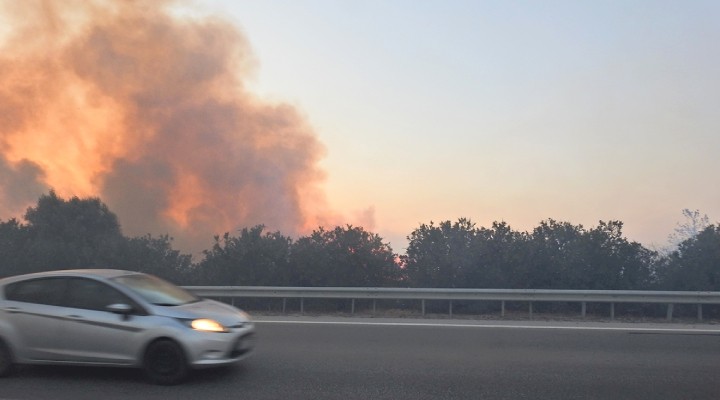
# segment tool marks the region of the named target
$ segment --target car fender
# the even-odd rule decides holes
[[[144,354],[149,344],[159,339],[169,339],[174,341],[182,347],[186,354],[189,354],[189,350],[183,342],[182,338],[184,331],[190,329],[190,328],[183,325],[179,320],[177,321],[168,320],[168,322],[162,325],[153,327],[142,332],[139,341],[141,344],[136,351],[137,351],[135,358],[137,361],[137,366],[141,366]]]

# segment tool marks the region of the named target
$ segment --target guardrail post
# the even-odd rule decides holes
[[[529,316],[531,320],[533,317],[533,302],[529,302]]]
[[[373,299],[373,315],[377,314],[376,313],[376,299]]]
[[[282,313],[285,314],[286,312],[286,300],[288,299],[284,298],[283,297],[282,306]]]
[[[702,321],[703,319],[702,308],[702,304],[698,304],[697,307],[697,313],[698,317],[697,317],[699,321]]]
[[[421,306],[422,316],[425,316],[425,301],[423,298],[421,301]]]
[[[505,300],[502,300],[501,303],[501,317],[505,317]]]
[[[301,298],[300,301],[300,310],[301,314],[304,314],[304,298]]]
[[[615,318],[615,305],[614,303],[610,303],[610,306],[611,320],[614,320]]]
[[[352,299],[351,302],[351,314],[354,314],[355,310],[355,299]]]
[[[671,321],[672,319],[674,304],[668,304],[667,313],[666,317],[667,321]]]
[[[449,316],[452,317],[453,313],[453,303],[451,299],[449,302]]]
[[[583,319],[586,317],[586,302],[582,302],[581,305],[581,315]]]

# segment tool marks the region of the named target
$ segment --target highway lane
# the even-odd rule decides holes
[[[372,319],[330,319],[327,325],[318,319],[303,318],[300,324],[275,317],[276,321],[258,321],[258,348],[252,358],[236,368],[202,371],[182,386],[160,387],[146,383],[138,371],[94,368],[24,367],[8,378],[0,379],[0,399],[26,400],[59,399],[300,399],[666,399],[720,399],[720,328],[708,324],[700,330],[658,330],[656,325],[629,325],[635,330],[626,330],[627,326],[596,323],[592,329],[555,323],[516,323],[514,327],[507,323],[487,323],[495,326],[465,326],[466,321],[440,321],[453,326],[440,326],[421,322],[410,325]]]

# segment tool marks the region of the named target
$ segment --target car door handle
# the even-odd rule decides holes
[[[85,319],[82,316],[78,315],[67,315],[66,317],[69,319],[76,320],[80,320]]]
[[[15,307],[5,307],[7,308],[3,308],[3,311],[10,313],[18,313],[22,311],[19,308]]]

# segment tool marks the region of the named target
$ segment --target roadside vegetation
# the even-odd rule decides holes
[[[12,219],[0,223],[0,277],[47,270],[74,268],[116,268],[147,272],[185,285],[339,286],[374,287],[499,288],[526,289],[661,290],[720,291],[720,227],[695,211],[683,210],[686,219],[672,236],[676,247],[663,251],[649,249],[624,237],[622,221],[600,221],[597,226],[590,227],[549,219],[541,222],[532,231],[518,232],[504,222],[496,222],[488,227],[479,227],[468,219],[422,224],[408,235],[409,243],[406,254],[397,254],[379,235],[354,226],[320,227],[305,237],[293,238],[258,225],[215,237],[212,246],[197,260],[173,248],[172,237],[166,236],[125,237],[116,216],[99,198],[63,199],[52,192],[39,198],[37,205],[28,209],[22,220]]]

